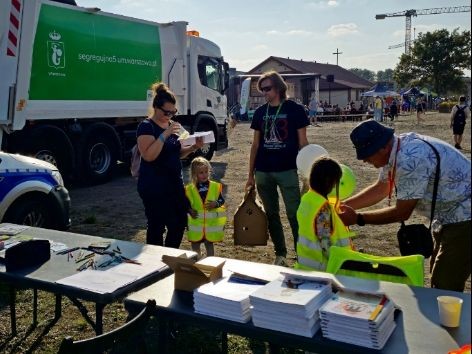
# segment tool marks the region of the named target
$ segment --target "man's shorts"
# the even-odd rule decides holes
[[[309,110],[309,115],[310,117],[315,116],[316,116],[317,112],[316,110]]]
[[[454,123],[453,126],[453,134],[456,135],[462,135],[464,131],[465,128],[465,124],[460,124]]]

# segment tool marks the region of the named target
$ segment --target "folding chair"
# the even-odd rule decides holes
[[[345,275],[367,279],[380,280],[419,286],[424,286],[424,257],[419,255],[388,257],[376,256],[358,252],[344,248],[333,246],[330,249],[330,254],[326,271],[333,274],[340,275]]]
[[[144,340],[144,336],[147,323],[150,317],[156,311],[156,304],[155,300],[148,300],[145,307],[141,312],[128,322],[121,326],[107,333],[94,337],[83,340],[75,341],[69,336],[62,340],[58,353],[61,354],[80,354],[101,353],[110,351],[113,353],[129,353],[133,352],[140,353],[146,353],[146,346]],[[129,350],[131,345],[132,351]]]

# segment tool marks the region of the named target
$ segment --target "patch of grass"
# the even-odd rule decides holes
[[[96,224],[97,222],[97,217],[94,215],[90,215],[88,216],[83,219],[83,223],[86,224]]]

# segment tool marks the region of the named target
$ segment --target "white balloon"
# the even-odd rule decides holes
[[[302,148],[299,152],[296,159],[296,164],[298,169],[303,178],[309,179],[310,171],[311,173],[311,168],[316,159],[320,157],[329,155],[327,150],[321,146],[316,144],[309,144]]]

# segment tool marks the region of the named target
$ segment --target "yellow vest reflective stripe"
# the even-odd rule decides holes
[[[224,236],[224,228],[226,221],[226,210],[224,206],[208,211],[203,207],[206,201],[216,201],[218,198],[222,190],[222,184],[210,180],[209,187],[205,202],[201,199],[200,195],[195,185],[193,183],[186,185],[186,195],[190,202],[191,208],[197,211],[198,215],[194,220],[191,216],[188,216],[188,230],[187,237],[190,242],[197,242],[205,239],[212,242],[218,242],[223,240]]]
[[[351,249],[351,242],[350,237],[354,235],[344,224],[336,212],[334,206],[325,198],[313,190],[310,190],[302,196],[301,202],[297,212],[297,218],[299,226],[299,237],[297,243],[297,256],[298,260],[295,267],[299,269],[314,270],[318,270],[325,271],[328,260],[323,254],[320,242],[315,232],[314,227],[315,219],[323,206],[328,205],[331,211],[332,223],[333,230],[330,236],[332,246],[344,247]]]

